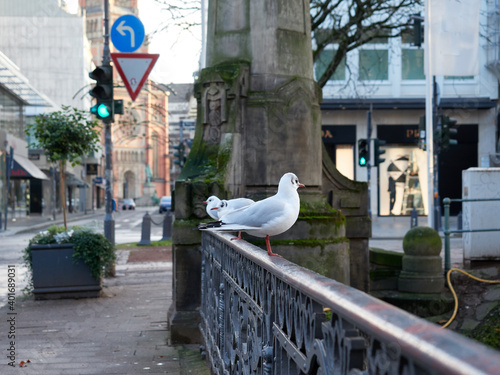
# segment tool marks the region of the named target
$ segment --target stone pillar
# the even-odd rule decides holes
[[[211,0],[209,4],[207,30],[207,68],[202,71],[195,85],[195,95],[198,101],[196,132],[191,151],[183,170],[175,186],[175,215],[173,239],[174,267],[174,309],[170,315],[172,337],[182,337],[184,328],[189,329],[183,316],[192,319],[200,300],[200,295],[191,289],[198,287],[198,279],[193,280],[194,269],[199,263],[199,235],[192,230],[206,215],[202,201],[212,194],[221,198],[246,197],[258,200],[275,193],[281,176],[287,172],[294,172],[307,189],[299,191],[301,199],[301,211],[296,226],[277,238],[280,247],[274,250],[287,259],[349,284],[350,278],[349,242],[345,237],[345,218],[339,210],[330,206],[322,190],[322,153],[320,100],[322,91],[313,79],[313,70],[309,5],[308,0]],[[263,242],[251,237],[259,247]],[[313,261],[314,254],[319,254],[319,258]],[[368,273],[368,261],[364,272]],[[180,295],[188,293],[189,298]]]
[[[444,283],[442,264],[442,258],[439,256],[442,248],[442,242],[438,232],[431,228],[427,227],[416,227],[409,230],[405,236],[403,242],[403,249],[405,254],[402,261],[402,270],[399,277],[398,289],[400,292],[423,293],[440,293],[443,291]]]

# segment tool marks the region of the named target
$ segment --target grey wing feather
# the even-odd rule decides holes
[[[221,219],[225,224],[240,224],[245,226],[258,228],[265,224],[270,222],[282,216],[284,203],[276,199],[266,199],[247,207],[230,212]]]

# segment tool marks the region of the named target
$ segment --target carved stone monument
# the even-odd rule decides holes
[[[259,200],[275,193],[281,176],[287,172],[294,172],[307,189],[300,190],[301,208],[298,221],[289,231],[271,239],[274,251],[291,261],[319,272],[347,284],[351,283],[349,245],[346,234],[345,217],[339,209],[337,196],[328,203],[327,194],[334,195],[343,189],[350,192],[339,194],[346,209],[352,208],[355,215],[363,216],[362,195],[367,191],[365,185],[353,182],[330,170],[326,188],[322,183],[323,174],[320,101],[322,93],[313,78],[313,70],[309,7],[309,2],[305,0],[214,0],[209,1],[207,35],[207,68],[202,71],[195,85],[198,108],[196,131],[192,149],[182,172],[175,185],[175,217],[173,233],[174,268],[174,302],[169,315],[171,326],[171,338],[174,343],[198,342],[198,308],[200,301],[200,255],[198,249],[200,242],[200,233],[192,230],[200,221],[207,218],[203,201],[212,194],[221,198],[246,197]],[[249,236],[244,238],[264,248],[264,241]]]

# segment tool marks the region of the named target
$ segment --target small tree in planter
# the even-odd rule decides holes
[[[65,178],[66,162],[71,162],[72,166],[80,164],[80,158],[85,155],[98,150],[100,135],[99,125],[97,120],[89,120],[86,112],[67,106],[62,106],[63,110],[50,113],[45,113],[40,115],[35,118],[35,123],[27,125],[26,134],[36,137],[36,141],[29,145],[42,147],[49,162],[58,162],[60,167],[60,175],[61,197],[63,207],[64,223],[64,227],[67,228],[65,189]]]

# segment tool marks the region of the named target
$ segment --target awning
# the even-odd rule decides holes
[[[48,97],[35,89],[29,82],[27,78],[23,75],[19,69],[7,56],[0,52],[0,86],[4,87],[27,105],[33,106],[50,107],[58,107]]]
[[[32,178],[45,180],[49,180],[49,178],[33,163],[27,158],[20,155],[16,155],[14,152],[14,163],[13,168],[11,171],[11,178]]]
[[[84,187],[86,188],[90,186],[85,182],[75,176],[74,174],[70,173],[66,173],[66,186],[71,186]]]

